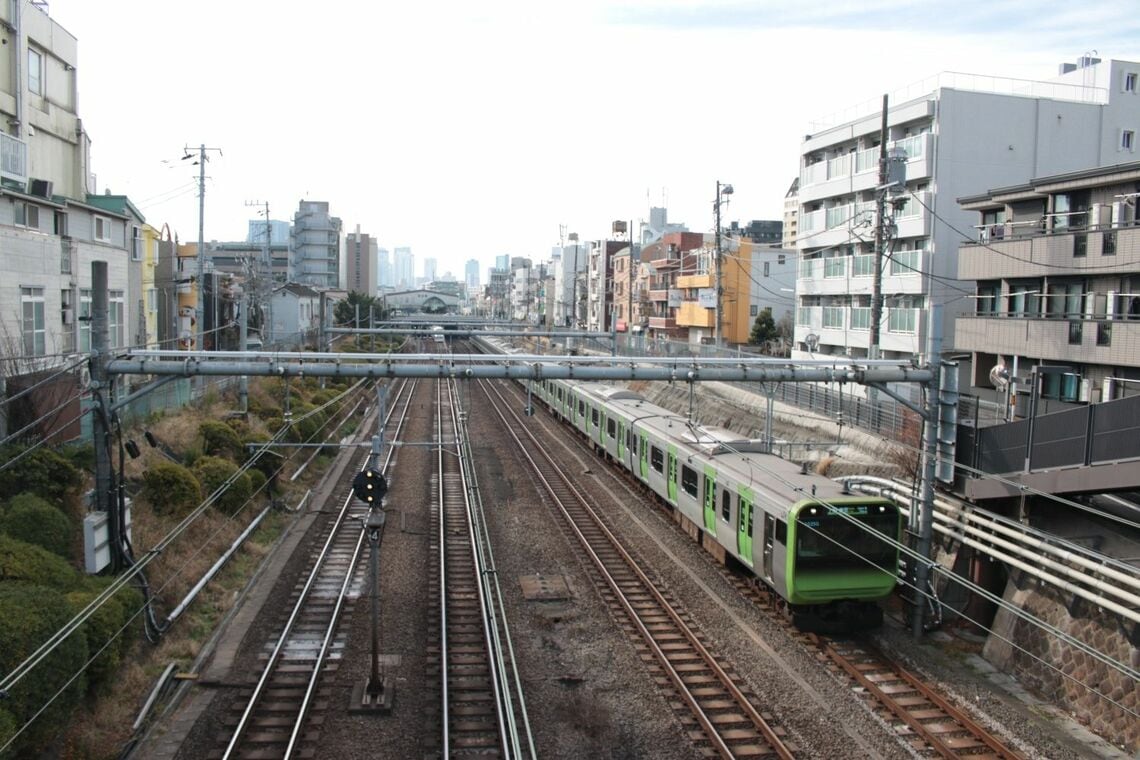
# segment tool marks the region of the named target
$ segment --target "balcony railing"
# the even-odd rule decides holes
[[[21,140],[5,133],[0,132],[0,176],[20,182],[27,182],[27,145]]]

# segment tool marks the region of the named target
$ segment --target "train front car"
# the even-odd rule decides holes
[[[876,627],[882,623],[882,608],[876,603],[891,594],[897,584],[901,527],[899,511],[890,501],[880,498],[836,495],[825,498],[808,498],[795,503],[789,510],[787,523],[786,596],[795,624],[801,629],[824,633],[842,633]]]

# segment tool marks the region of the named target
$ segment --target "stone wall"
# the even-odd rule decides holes
[[[1098,735],[1132,753],[1140,752],[1140,722],[1134,716],[1140,709],[1140,688],[1134,680],[1069,644],[1059,637],[1003,608],[998,611],[982,655],[997,668],[1012,675],[1027,688],[1072,714],[1076,719]],[[1123,627],[1118,617],[1101,611],[1084,602],[1075,603],[1069,594],[1038,582],[1024,573],[1016,572],[1007,584],[1003,598],[1007,604],[1023,611],[1111,659],[1137,669],[1140,664],[1140,650],[1129,642],[1129,630]]]

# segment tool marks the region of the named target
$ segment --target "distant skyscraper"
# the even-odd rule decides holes
[[[478,290],[480,281],[479,274],[479,262],[475,259],[470,259],[466,262],[465,269],[465,282],[468,294],[473,294]]]
[[[396,247],[394,250],[394,261],[395,279],[394,286],[398,289],[411,289],[415,287],[414,266],[414,258],[410,247]]]
[[[289,221],[269,220],[270,245],[288,244],[290,236],[290,225]],[[257,244],[264,244],[267,224],[264,219],[248,220],[248,232],[246,242]]]
[[[366,233],[361,233],[360,225],[356,225],[356,231],[346,236],[345,244],[346,262],[346,286],[348,290],[362,293],[372,296],[377,295],[376,264],[377,242]]]
[[[498,269],[508,271],[510,270],[510,255],[501,255],[496,257],[495,264],[495,268]]]
[[[394,287],[394,272],[389,250],[385,248],[377,248],[378,268],[378,285],[385,287]]]
[[[437,259],[433,257],[428,257],[424,259],[423,266],[424,278],[425,284],[435,281],[437,277]]]

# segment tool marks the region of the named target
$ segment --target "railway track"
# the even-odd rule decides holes
[[[266,758],[316,757],[320,729],[327,706],[327,693],[322,690],[320,680],[336,672],[345,641],[337,626],[341,617],[367,587],[366,564],[359,561],[366,534],[361,524],[369,509],[353,497],[348,481],[336,489],[331,503],[340,505],[324,528],[310,559],[311,572],[295,584],[290,597],[291,607],[276,639],[266,643],[262,673],[255,684],[240,691],[227,726],[233,731],[219,741],[226,747],[212,756],[228,759],[255,760]],[[389,406],[388,425],[395,415],[398,433],[415,388],[406,383],[400,386]],[[351,456],[350,466],[362,470],[371,455],[360,449]],[[385,461],[373,465],[386,472],[395,448],[388,448]],[[376,412],[367,416],[360,430],[366,429]]]
[[[432,554],[437,557],[430,582],[433,625],[429,640],[428,677],[440,684],[439,756],[448,758],[469,756],[515,758],[535,756],[521,689],[509,643],[509,634],[494,573],[494,564],[478,500],[461,407],[455,380],[437,382],[436,415],[437,473],[432,513]]]
[[[789,633],[807,646],[817,649],[830,665],[836,675],[848,679],[875,711],[913,751],[925,756],[953,759],[964,758],[983,760],[1022,760],[1025,756],[969,716],[966,711],[954,705],[918,676],[895,662],[866,639],[844,639],[804,633],[796,629],[782,612],[779,598],[752,578],[743,576],[715,561],[711,555],[702,552],[702,557],[742,594],[758,605],[768,608]],[[631,495],[645,492],[641,485],[624,474],[617,478]]]
[[[704,645],[700,632],[691,626],[679,605],[658,588],[591,507],[589,499],[574,486],[572,476],[564,472],[546,452],[546,447],[529,430],[526,420],[513,411],[518,403],[506,401],[498,387],[482,380],[479,384],[538,479],[601,577],[599,584],[612,609],[628,622],[628,630],[643,643],[642,658],[657,667],[659,685],[672,690],[676,696],[672,706],[686,724],[690,738],[706,755],[734,758],[794,757],[794,749],[783,740],[784,730],[753,706],[759,700],[738,682],[731,666],[722,662]]]

